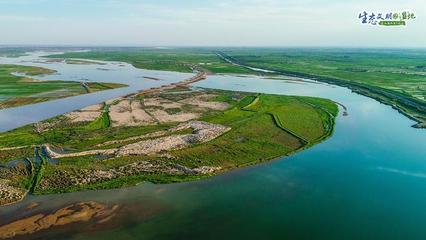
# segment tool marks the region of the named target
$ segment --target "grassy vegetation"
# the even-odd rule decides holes
[[[293,49],[258,49],[254,48],[244,49],[235,49],[229,48],[222,51],[245,64],[256,67],[276,70],[285,72],[306,74],[366,84],[396,92],[424,101],[426,97],[426,51],[422,50],[405,50],[355,49],[317,49],[313,48]],[[215,49],[178,48],[174,49],[130,48],[119,48],[115,49],[96,49],[90,52],[77,52],[51,56],[51,57],[74,58],[83,58],[99,60],[124,61],[132,64],[136,67],[150,69],[188,72],[192,70],[187,65],[193,64],[215,73],[253,73],[252,71],[229,64],[214,54]]]
[[[90,52],[72,52],[59,55],[51,55],[52,58],[80,58],[96,60],[113,61],[120,61],[129,63],[138,68],[158,70],[162,70],[184,72],[192,72],[191,67],[190,66],[194,65],[202,69],[215,73],[239,73],[244,74],[253,72],[244,68],[235,66],[226,62],[217,56],[210,49],[184,49],[180,48],[174,49],[135,48],[134,48],[117,48],[113,49],[95,49]]]
[[[317,76],[328,77],[348,81],[352,81],[366,84],[402,93],[424,101],[426,97],[426,51],[418,50],[379,50],[339,49],[251,49],[249,50],[230,50],[225,52],[229,54],[236,59],[249,65],[263,68],[287,71],[310,74]]]
[[[426,125],[426,50],[394,50],[360,49],[239,49],[227,49],[223,51],[237,62],[250,66],[278,71],[286,74],[307,77],[348,87],[360,93],[374,98],[386,104],[393,106],[403,113],[419,122],[419,126]]]
[[[322,81],[347,87],[359,93],[373,98],[381,102],[392,106],[402,113],[419,123],[415,127],[426,127],[426,67],[424,63],[426,59],[426,51],[415,49],[410,50],[390,49],[352,49],[298,48],[287,49],[271,48],[227,48],[221,50],[238,62],[249,66],[278,71],[285,74],[316,79]],[[128,62],[139,68],[188,72],[193,65],[214,73],[235,73],[239,74],[254,73],[250,70],[230,64],[214,54],[217,49],[203,48],[187,48],[165,49],[141,48],[129,48],[111,49],[99,48],[91,52],[69,53],[52,57],[86,58],[90,59],[123,61]]]
[[[34,149],[32,146],[28,146],[28,147],[18,149],[8,150],[0,150],[0,164],[9,162],[9,161],[17,159],[17,157],[20,158],[33,158],[34,154]]]
[[[82,126],[82,129],[89,131],[92,130],[105,129],[110,127],[111,125],[111,123],[110,118],[108,113],[109,109],[109,106],[105,104],[104,105],[104,109],[100,117],[86,125]]]
[[[53,73],[54,71],[44,68],[23,66],[11,65],[0,65],[0,108],[4,108],[13,107],[56,99],[87,93],[87,89],[82,86],[79,82],[65,81],[36,81],[28,77],[15,76],[11,73],[16,73],[14,72],[25,74],[28,76],[33,76]],[[88,83],[87,85],[91,92],[100,91],[125,86],[121,84],[105,83]]]
[[[323,109],[327,109],[333,114],[332,118],[337,115],[337,107],[329,100],[300,97],[293,97],[274,95],[260,95],[256,101],[256,97],[251,95],[244,98],[231,109],[226,111],[222,114],[204,118],[205,121],[222,124],[233,128],[230,132],[206,144],[205,144],[173,152],[178,158],[180,164],[185,164],[194,167],[202,165],[217,165],[227,168],[232,168],[251,164],[271,159],[277,157],[289,154],[298,149],[304,147],[305,142],[296,136],[302,136],[311,143],[317,142],[324,136],[330,134],[331,129],[325,129],[322,120],[323,115],[328,115],[324,110],[316,109],[302,102],[302,100],[313,101],[318,100],[315,104]],[[278,126],[272,116],[278,116],[281,120],[283,126]],[[248,105],[255,100],[255,104]],[[290,134],[289,132],[295,132],[295,135]],[[226,94],[223,98],[227,98]]]
[[[40,162],[36,164],[35,171],[33,175],[32,182],[30,189],[29,189],[31,193],[34,193],[36,190],[38,185],[41,181],[43,177],[44,171],[45,173],[45,168],[47,164],[47,160],[45,156],[43,154],[41,149],[39,147],[35,153],[40,160]]]
[[[146,126],[147,127],[128,127],[114,128],[110,127],[106,128],[104,127],[105,115],[101,115],[103,116],[93,122],[75,124],[65,121],[56,127],[54,131],[47,131],[40,133],[35,132],[33,126],[27,126],[1,134],[0,135],[0,147],[26,146],[29,145],[39,145],[44,143],[48,143],[69,149],[78,150],[83,150],[104,142],[115,139],[122,139],[141,135],[152,132],[169,128],[171,125],[167,124]],[[52,121],[61,121],[61,117],[51,120]]]
[[[287,155],[321,141],[331,134],[335,116],[337,115],[337,106],[329,100],[315,98],[245,93],[216,90],[209,90],[209,93],[218,95],[212,100],[230,103],[231,107],[224,111],[206,111],[200,120],[220,124],[231,127],[231,131],[207,143],[194,145],[184,149],[168,152],[173,158],[155,155],[151,156],[125,156],[114,158],[99,155],[67,158],[60,159],[58,165],[42,164],[42,178],[56,177],[60,172],[72,172],[79,169],[90,169],[105,170],[139,161],[146,161],[156,164],[180,165],[192,168],[203,166],[209,166],[220,167],[225,170],[269,160],[280,156]],[[88,123],[70,123],[61,116],[47,121],[51,123],[58,122],[53,130],[36,133],[31,125],[5,133],[0,135],[0,147],[7,147],[31,145],[38,145],[47,143],[67,151],[79,151],[93,149],[98,149],[97,144],[112,140],[124,139],[170,128],[178,123],[133,127],[111,127],[107,105],[103,113],[98,119]],[[41,190],[35,187],[35,193],[49,193],[75,191],[83,189],[100,189],[130,185],[143,181],[159,183],[188,181],[206,177],[209,175],[170,175],[159,172],[128,176],[95,184]],[[19,152],[9,151],[8,159],[18,159],[28,155],[32,147],[28,147]],[[160,95],[171,100],[178,100],[183,97],[190,97],[191,93]],[[186,134],[192,132],[187,129],[171,134]],[[117,147],[124,144],[112,145],[105,148]],[[41,179],[34,179],[34,183],[38,183]]]

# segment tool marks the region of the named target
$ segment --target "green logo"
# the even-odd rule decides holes
[[[409,11],[398,12],[378,13],[369,13],[366,11],[362,11],[364,12],[359,13],[358,17],[363,25],[364,24],[370,25],[389,26],[406,26],[407,22],[417,18],[416,17],[414,13]]]

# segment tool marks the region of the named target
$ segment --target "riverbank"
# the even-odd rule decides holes
[[[405,116],[417,122],[413,127],[420,128],[426,128],[426,103],[424,102],[404,94],[396,92],[386,89],[360,83],[352,81],[348,81],[340,79],[327,77],[323,77],[315,75],[291,71],[286,71],[279,69],[269,68],[271,69],[259,68],[248,65],[241,61],[222,52],[217,52],[217,55],[226,61],[245,68],[265,74],[282,74],[288,76],[304,78],[310,79],[335,85],[348,88],[357,93],[374,99],[384,104],[391,106]]]
[[[219,88],[231,91],[258,92],[269,94],[306,95],[331,99],[345,105],[350,112],[347,117],[338,117],[333,136],[324,142],[297,154],[245,168],[241,168],[201,180],[177,184],[158,184],[142,183],[134,187],[26,197],[23,202],[2,208],[0,212],[1,225],[41,213],[48,215],[66,206],[84,201],[94,201],[105,204],[118,205],[128,210],[115,216],[105,225],[99,227],[95,221],[50,228],[31,235],[21,235],[26,239],[60,239],[64,237],[83,239],[136,239],[140,238],[157,240],[175,238],[181,239],[220,238],[224,236],[236,239],[264,238],[279,239],[309,239],[314,235],[321,239],[337,239],[348,238],[356,240],[373,236],[377,239],[403,239],[410,238],[421,239],[425,236],[423,221],[426,211],[425,200],[426,187],[423,175],[426,170],[424,161],[426,136],[422,130],[410,128],[408,119],[387,106],[369,98],[353,93],[348,89],[325,84],[303,84],[252,77],[239,78],[231,76],[210,76],[207,80],[196,83],[197,88]],[[32,211],[25,210],[32,202],[41,204]]]
[[[0,78],[2,79],[2,83],[0,91],[0,109],[4,109],[26,105],[74,96],[90,93],[119,88],[127,86],[123,84],[115,83],[85,82],[65,81],[42,81],[34,79],[33,77],[37,76],[53,74],[55,71],[47,68],[23,66],[19,65],[6,65],[0,64]]]
[[[83,223],[90,221],[94,221],[100,224],[107,222],[113,217],[114,217],[119,207],[118,205],[110,206],[96,202],[90,201],[92,202],[82,202],[73,204],[59,209],[52,213],[45,213],[43,212],[26,217],[7,224],[0,227],[0,239],[8,239],[36,233],[45,230],[56,227],[62,227],[67,225]]]
[[[32,158],[31,153],[26,146],[40,146],[36,152],[43,165],[27,178],[34,179],[30,188],[33,194],[59,193],[95,189],[115,188],[132,185],[142,181],[165,183],[190,181],[215,175],[232,169],[265,161],[296,152],[311,146],[331,136],[338,107],[330,100],[302,97],[293,97],[273,95],[254,95],[249,93],[202,89],[194,90],[186,86],[206,77],[206,73],[200,72],[195,76],[182,82],[145,90],[139,93],[106,102],[104,107],[94,106],[46,121],[32,126],[28,126],[2,134],[0,140],[3,149],[0,153],[8,159]],[[22,187],[22,179],[28,181],[22,174],[12,184]],[[6,149],[21,149],[16,154]]]

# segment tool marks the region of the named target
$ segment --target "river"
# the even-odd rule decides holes
[[[140,91],[146,89],[176,82],[192,77],[195,74],[138,69],[127,63],[117,62],[91,61],[93,64],[68,64],[64,62],[51,61],[51,59],[42,57],[51,54],[58,54],[61,52],[31,52],[26,55],[14,58],[6,57],[0,57],[0,64],[13,64],[40,67],[48,68],[56,71],[56,73],[42,76],[36,76],[32,78],[43,80],[66,80],[82,82],[108,82],[126,84],[128,87],[104,91],[45,102],[13,108],[4,109],[0,110],[0,132],[10,130],[21,126],[50,118],[68,112],[76,110],[111,99]],[[160,79],[154,80],[148,78]]]
[[[348,110],[348,116],[338,115],[334,135],[324,142],[295,155],[266,163],[236,170],[200,181],[175,184],[157,185],[146,183],[130,188],[41,196],[29,196],[22,203],[0,208],[0,222],[42,210],[56,209],[74,202],[92,200],[108,204],[118,204],[123,207],[124,216],[118,217],[106,228],[83,227],[54,229],[26,237],[44,239],[323,239],[329,240],[354,239],[426,239],[426,130],[409,127],[415,123],[393,109],[374,100],[354,93],[345,88],[320,83],[265,79],[254,76],[241,77],[215,75],[194,85],[198,87],[292,95],[315,96],[329,98],[345,105]],[[24,211],[25,207],[32,202],[42,203],[36,210]]]

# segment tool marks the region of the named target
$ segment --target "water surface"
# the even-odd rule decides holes
[[[83,108],[87,106],[103,102],[107,100],[137,92],[141,90],[168,84],[184,80],[194,75],[194,74],[138,69],[129,64],[120,62],[111,62],[95,61],[94,64],[67,64],[64,62],[56,62],[42,56],[52,54],[56,54],[56,52],[31,52],[27,55],[15,58],[5,57],[0,57],[0,64],[14,64],[48,68],[56,71],[56,73],[42,76],[36,76],[32,78],[43,80],[57,80],[87,82],[100,82],[119,83],[128,85],[128,87],[103,91],[99,92],[60,99],[47,102],[0,110],[0,132],[10,130],[21,126],[50,118],[65,113]],[[154,78],[159,80],[146,79],[146,77]]]
[[[244,239],[357,239],[426,239],[426,130],[410,128],[414,123],[391,108],[372,99],[352,93],[350,90],[325,84],[305,83],[263,79],[258,77],[212,76],[195,86],[223,89],[281,94],[326,97],[344,104],[348,109],[349,116],[338,116],[334,135],[326,141],[298,154],[259,165],[233,171],[201,181],[164,185],[142,184],[135,187],[103,191],[94,191],[48,196],[30,196],[20,203],[7,207],[0,208],[0,219],[16,218],[25,213],[21,210],[31,202],[42,202],[40,209],[55,209],[71,202],[93,200],[110,204],[119,204],[127,209],[126,216],[119,219],[107,229],[51,230],[31,237],[43,239]]]

